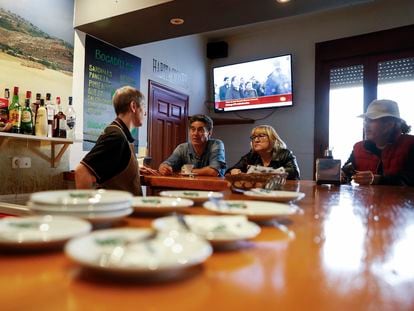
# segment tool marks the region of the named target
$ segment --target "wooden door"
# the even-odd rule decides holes
[[[148,128],[149,156],[152,158],[151,163],[151,167],[155,169],[169,156],[177,145],[186,141],[187,137],[188,113],[188,103],[189,97],[172,89],[150,80],[149,83],[149,105]]]

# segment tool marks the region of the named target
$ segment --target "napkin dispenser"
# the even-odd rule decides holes
[[[323,184],[329,184],[340,185],[341,179],[341,160],[338,160],[330,158],[318,158],[316,161],[316,182],[318,185]]]

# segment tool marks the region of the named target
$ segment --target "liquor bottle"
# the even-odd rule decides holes
[[[7,109],[10,105],[10,99],[9,101],[10,97],[10,92],[8,88],[5,88],[4,96],[5,100],[7,103]]]
[[[66,138],[66,116],[63,112],[62,110],[60,97],[56,97],[56,102],[58,109],[58,113],[55,114],[54,119],[54,124],[53,129],[54,127],[53,137]]]
[[[19,93],[19,88],[15,86],[14,89],[12,101],[9,108],[9,119],[12,124],[12,133],[20,133],[21,122],[22,108],[20,104],[19,103],[19,98],[18,91]]]
[[[36,101],[32,103],[31,102],[31,107],[33,118],[33,124],[35,124],[35,122],[37,110],[39,108],[40,104],[41,95],[40,93],[36,93]]]
[[[5,90],[4,98],[0,98],[0,121],[2,124],[1,126],[5,126],[3,124],[5,124],[8,122],[9,118],[8,110],[9,104],[9,90],[7,87]]]
[[[45,105],[47,112],[47,120],[48,126],[47,137],[53,137],[53,126],[54,116],[56,112],[56,109],[54,104],[52,103],[51,99],[51,95],[52,94],[48,93],[46,95],[46,101]]]
[[[25,105],[22,110],[21,125],[21,133],[23,134],[27,134],[32,135],[33,133],[33,120],[32,111],[30,107],[31,93],[31,91],[27,91],[26,94]]]
[[[37,111],[35,126],[35,135],[37,136],[46,137],[48,132],[48,128],[47,111],[45,107],[44,100],[45,99],[41,99],[40,101],[40,105]]]
[[[37,111],[40,106],[41,93],[36,93],[36,101],[31,104],[32,115],[33,133],[35,136],[35,125],[36,121]]]
[[[72,98],[71,96],[67,99],[69,100],[68,105],[68,109],[66,115],[66,122],[68,129],[67,133],[67,137],[71,139],[75,139],[75,132],[76,118],[76,114],[72,104]]]

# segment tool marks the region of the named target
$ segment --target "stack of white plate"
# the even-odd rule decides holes
[[[134,211],[131,206],[133,196],[128,192],[123,191],[98,189],[100,190],[62,190],[38,192],[31,195],[27,206],[36,214],[48,215],[73,216],[86,219],[93,223],[106,223],[113,222],[129,215]]]

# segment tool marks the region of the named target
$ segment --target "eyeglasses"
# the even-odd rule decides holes
[[[259,140],[265,140],[263,139],[268,138],[268,135],[266,134],[257,134],[259,135],[254,135],[250,136],[250,140],[254,141],[257,137]]]

